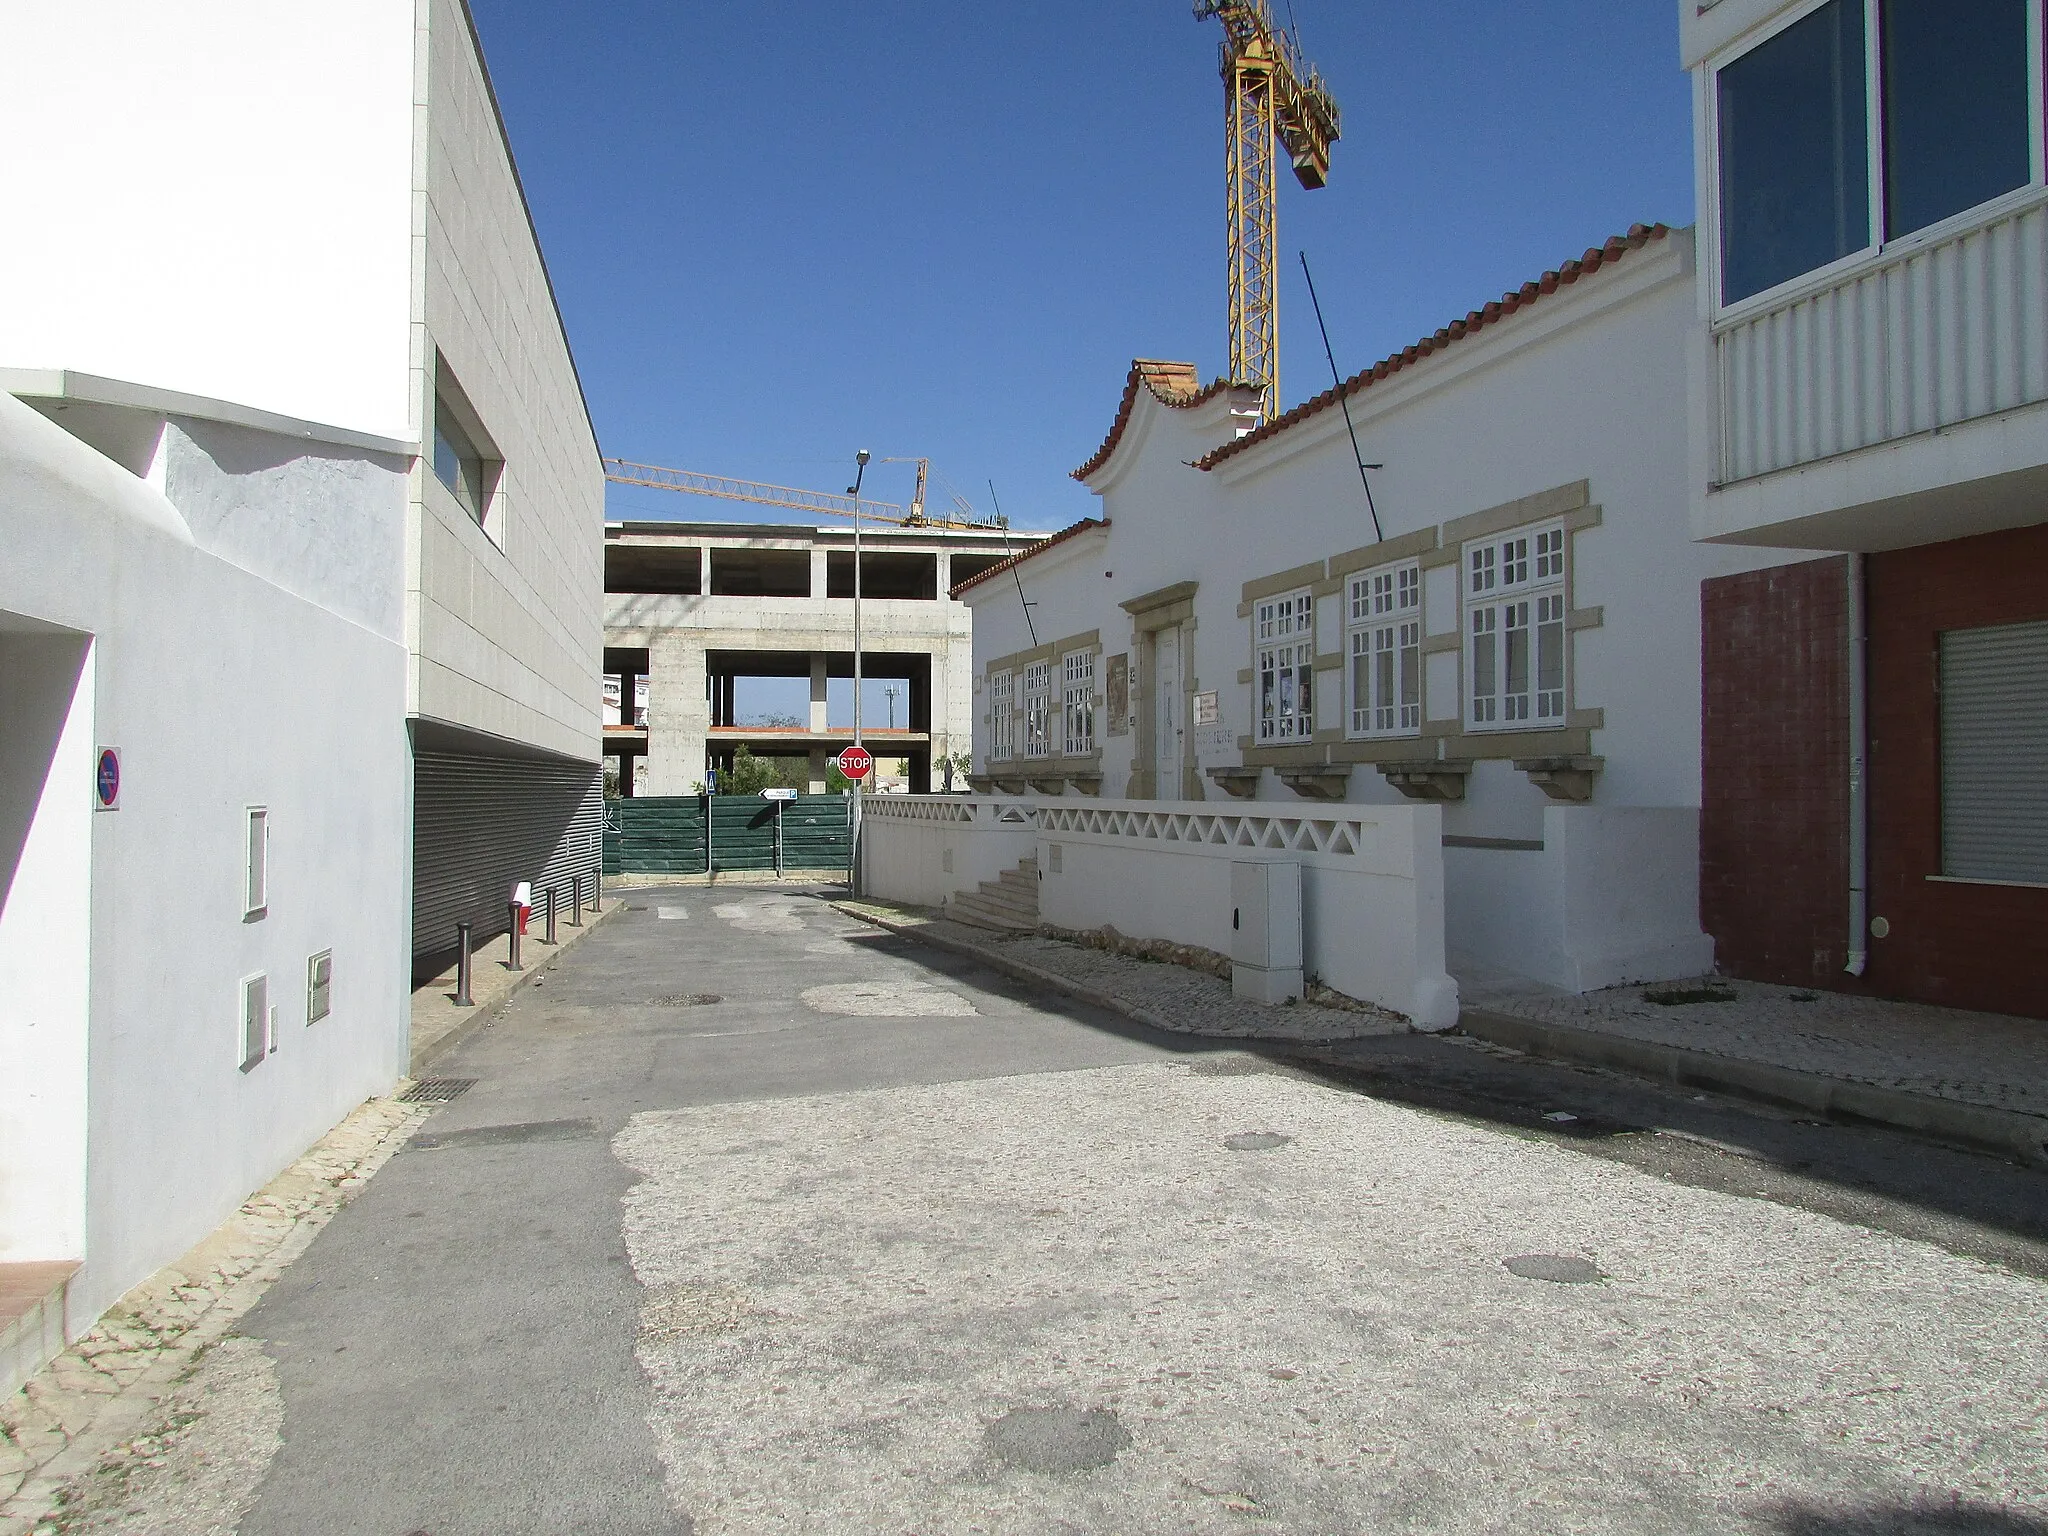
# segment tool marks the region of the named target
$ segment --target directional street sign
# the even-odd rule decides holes
[[[858,780],[869,773],[873,765],[872,755],[860,746],[850,746],[842,751],[835,761],[840,772],[849,779]]]

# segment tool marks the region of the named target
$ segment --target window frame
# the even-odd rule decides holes
[[[247,1074],[276,1052],[275,1007],[269,1002],[267,973],[258,972],[243,977],[239,985],[241,1050],[239,1070]]]
[[[1412,559],[1350,573],[1344,579],[1344,708],[1347,740],[1420,736],[1422,723],[1423,666],[1421,648],[1424,633],[1423,586],[1420,562]],[[1391,657],[1393,702],[1389,704],[1379,697],[1381,655]],[[1360,659],[1365,661],[1366,702],[1359,700]],[[1401,696],[1412,677],[1413,701]],[[1389,709],[1394,713],[1390,723],[1379,723]],[[1380,583],[1384,582],[1386,606],[1382,607]]]
[[[307,995],[306,1024],[310,1026],[330,1016],[332,1009],[332,949],[326,949],[309,956],[307,966]]]
[[[1703,157],[1704,201],[1711,218],[1712,238],[1701,241],[1702,269],[1708,272],[1711,324],[1735,324],[1805,295],[1837,286],[1845,276],[1885,259],[1938,243],[2036,202],[2048,200],[2048,0],[2027,0],[2029,179],[2025,184],[1910,233],[1888,237],[1882,0],[1844,0],[1861,5],[1864,13],[1867,240],[1864,245],[1830,262],[1733,301],[1725,301],[1724,247],[1726,206],[1721,155],[1721,72],[1821,10],[1833,0],[1806,0],[1707,59],[1700,70],[1703,95],[1698,119],[1704,126],[1696,152]]]
[[[1091,647],[1063,653],[1060,658],[1062,677],[1061,691],[1062,757],[1089,757],[1096,751],[1097,741],[1094,719],[1095,705],[1096,649]],[[1076,733],[1077,722],[1081,729]]]
[[[1304,586],[1258,598],[1252,604],[1252,712],[1255,746],[1311,742],[1315,734],[1314,666],[1317,652],[1315,599],[1310,587]],[[1268,712],[1269,691],[1280,707]]]
[[[1020,713],[1022,717],[1021,754],[1027,760],[1045,759],[1051,757],[1050,714],[1050,659],[1042,659],[1024,664],[1020,700]]]
[[[1558,729],[1568,725],[1571,707],[1570,589],[1571,585],[1570,530],[1561,520],[1506,530],[1462,543],[1459,550],[1460,720],[1463,729],[1474,734]],[[1521,665],[1525,687],[1513,692],[1514,635],[1525,636]],[[1546,627],[1555,626],[1548,640],[1554,647],[1555,687],[1544,687]],[[1478,689],[1484,671],[1496,684],[1484,697]],[[1480,644],[1483,636],[1488,646],[1483,659]]]
[[[1017,735],[1016,722],[1016,673],[1006,668],[989,673],[990,708],[989,713],[988,761],[995,762],[1013,760],[1016,754]]]
[[[245,806],[245,898],[243,914],[245,921],[262,918],[268,914],[268,867],[269,811],[266,805]]]

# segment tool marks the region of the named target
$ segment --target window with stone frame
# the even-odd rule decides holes
[[[1044,758],[1050,755],[1049,661],[1027,663],[1024,672],[1022,690],[1023,738],[1023,755],[1027,758]]]
[[[1094,697],[1095,667],[1095,651],[1087,650],[1067,654],[1062,658],[1063,680],[1063,754],[1070,757],[1090,755],[1095,749]]]
[[[1257,601],[1254,607],[1256,739],[1260,744],[1308,740],[1314,735],[1312,685],[1315,649],[1313,599],[1306,589]]]
[[[1347,580],[1348,734],[1355,737],[1418,734],[1421,726],[1421,649],[1422,621],[1420,568],[1414,561],[1351,575]]]
[[[1566,532],[1561,525],[1519,531],[1464,545],[1465,727],[1475,730],[1527,729],[1562,726],[1567,714],[1567,670],[1565,652],[1567,597]]]
[[[989,714],[988,757],[990,761],[1002,761],[1014,758],[1016,739],[1014,672],[1005,670],[991,673],[989,680],[990,710]]]

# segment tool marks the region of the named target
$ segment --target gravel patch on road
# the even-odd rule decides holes
[[[624,1199],[627,1248],[647,1299],[638,1355],[659,1393],[653,1419],[673,1501],[701,1531],[1406,1531],[1743,1532],[1912,1529],[1913,1511],[1940,1511],[1944,1530],[2029,1530],[2048,1513],[2048,1287],[1938,1249],[1769,1204],[1677,1185],[1562,1147],[1354,1096],[1287,1074],[1216,1077],[1175,1062],[639,1114],[613,1147],[643,1178]]]

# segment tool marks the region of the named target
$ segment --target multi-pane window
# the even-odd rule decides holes
[[[1023,689],[1024,757],[1041,758],[1050,754],[1049,718],[1049,685],[1050,663],[1042,661],[1027,664],[1024,670]]]
[[[1348,582],[1347,645],[1349,656],[1349,731],[1352,736],[1419,732],[1421,721],[1421,588],[1419,567],[1409,564],[1355,575]]]
[[[1901,238],[2032,181],[2034,124],[2028,102],[2040,62],[2027,44],[2029,0],[1829,0],[1719,69],[1715,81],[1722,302],[1731,304],[1888,239]],[[1872,145],[1882,145],[1876,199],[1872,199]]]
[[[988,756],[991,761],[1009,760],[1015,755],[1014,674],[1007,670],[991,674],[989,682],[990,707]]]
[[[1063,659],[1063,753],[1068,756],[1086,755],[1094,751],[1095,743],[1093,691],[1095,672],[1095,654],[1092,650],[1067,654]]]
[[[1255,634],[1258,741],[1263,742],[1306,740],[1313,736],[1312,680],[1315,648],[1312,597],[1303,591],[1258,601],[1255,607]]]
[[[1465,546],[1466,721],[1471,728],[1519,728],[1561,724],[1565,717],[1565,532],[1560,527],[1518,533]]]

